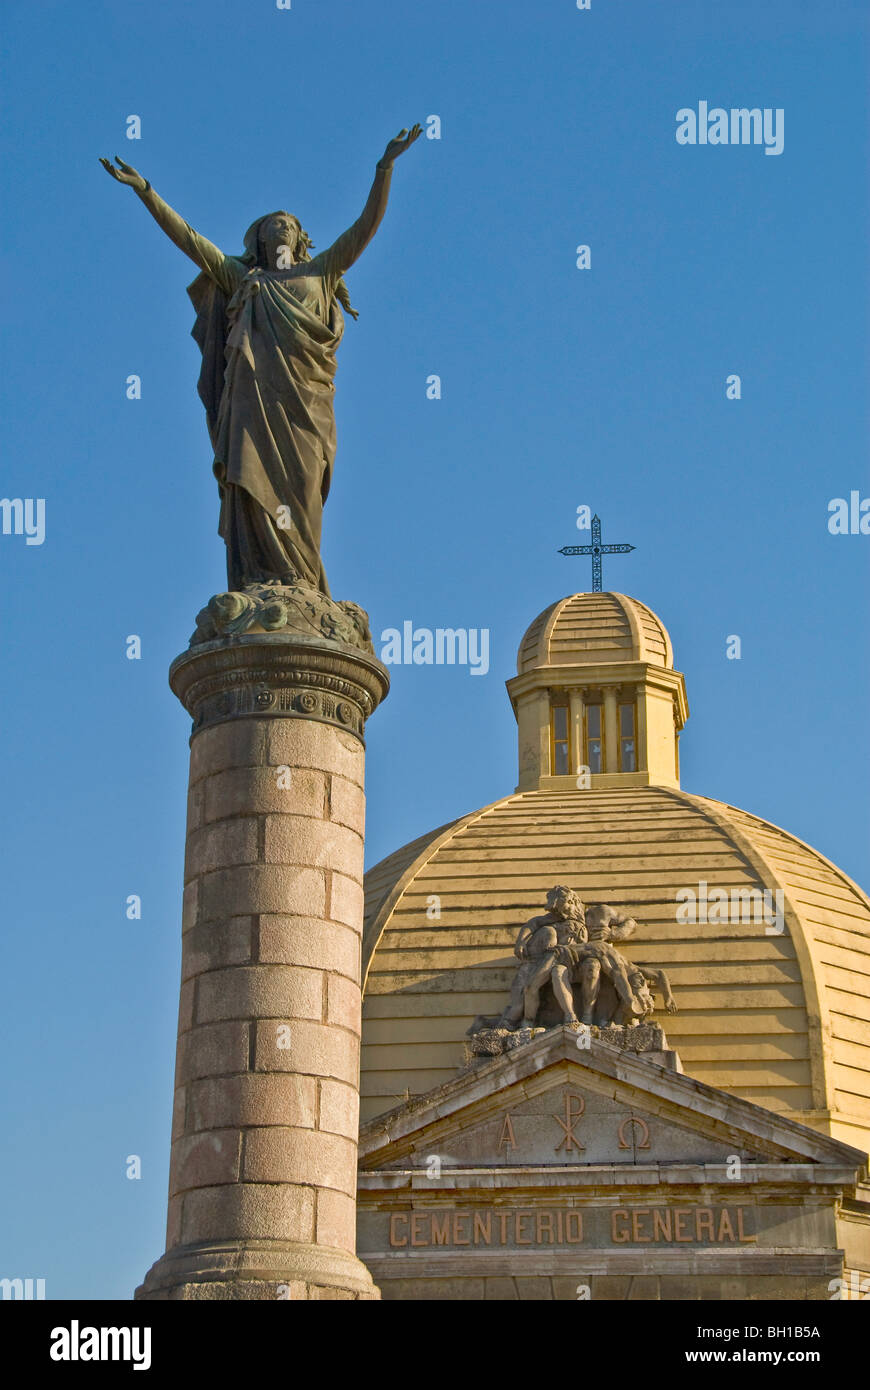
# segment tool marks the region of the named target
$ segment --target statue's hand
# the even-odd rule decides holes
[[[147,188],[147,181],[130,165],[121,160],[116,155],[115,159],[119,168],[116,169],[109,159],[100,157],[100,162],[103,167],[115,180],[133,187],[136,191],[141,192]]]
[[[406,151],[419,137],[422,132],[421,124],[415,124],[410,131],[402,129],[397,137],[390,141],[380,163],[385,164],[391,164],[395,159]]]

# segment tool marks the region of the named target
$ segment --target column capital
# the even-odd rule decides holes
[[[297,718],[332,724],[363,740],[365,721],[389,691],[389,673],[376,657],[343,643],[287,633],[246,633],[199,643],[175,659],[170,668],[169,684],[193,719],[192,736],[212,725],[252,717]]]

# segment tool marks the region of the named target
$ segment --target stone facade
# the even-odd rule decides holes
[[[581,1049],[571,1028],[556,1028],[497,1059],[473,1063],[448,1084],[366,1124],[361,1133],[359,1249],[387,1299],[659,1299],[663,1300],[830,1299],[835,1280],[850,1279],[843,1246],[859,1237],[840,1229],[843,1202],[869,1195],[865,1154],[598,1039]],[[870,1235],[865,1211],[862,1236]]]

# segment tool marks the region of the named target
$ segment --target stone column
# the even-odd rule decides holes
[[[649,770],[647,705],[648,693],[648,686],[643,682],[639,682],[636,687],[635,694],[636,720],[636,770],[645,772]]]
[[[619,733],[618,724],[617,693],[618,687],[614,685],[603,686],[604,704],[605,773],[616,773],[619,769],[619,758],[618,743]]]
[[[170,684],[193,718],[183,920],[182,969],[166,1254],[149,1270],[137,1299],[373,1299],[380,1296],[355,1252],[364,806],[364,723],[388,690],[388,674],[375,657],[341,642],[286,633],[248,632],[195,645],[171,665]]]
[[[569,698],[570,745],[572,764],[571,768],[572,774],[576,777],[584,763],[584,700],[583,689],[578,687],[569,687]]]

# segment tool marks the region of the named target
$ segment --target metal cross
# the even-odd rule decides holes
[[[601,520],[596,514],[592,519],[592,544],[581,546],[566,546],[560,549],[558,553],[568,556],[583,555],[592,555],[592,592],[602,592],[602,554],[621,554],[631,552],[635,547],[629,544],[601,544]]]

